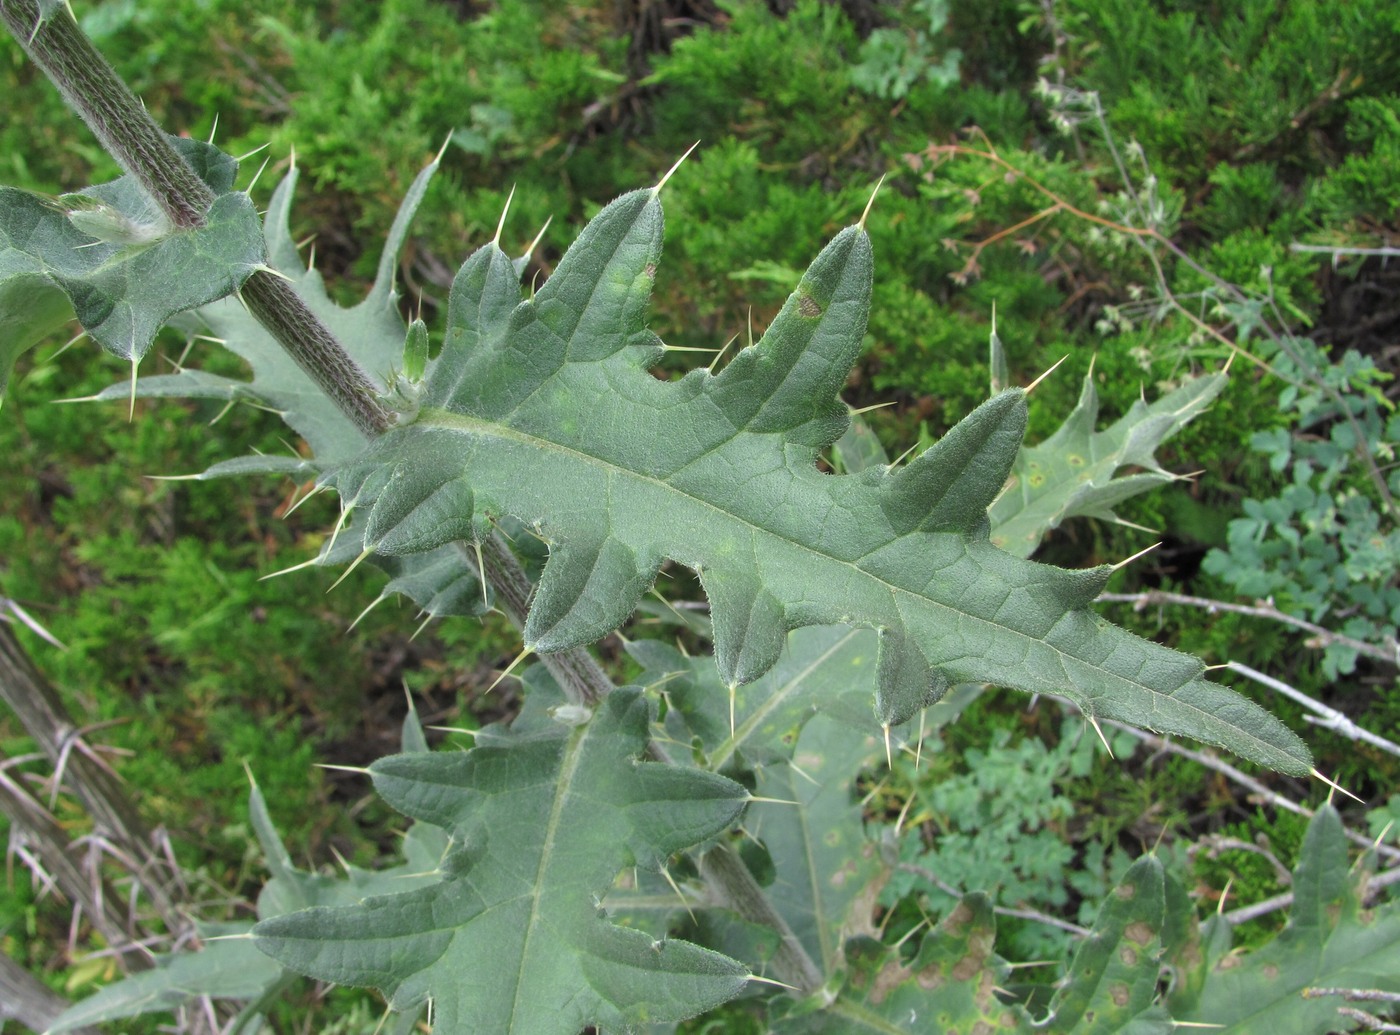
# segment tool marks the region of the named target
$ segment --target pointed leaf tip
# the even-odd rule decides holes
[[[697,140],[687,149],[652,189],[652,196],[659,196],[660,192],[667,182],[689,156],[697,149],[701,141]]]
[[[892,472],[880,487],[883,510],[900,535],[911,531],[972,533],[980,531],[987,521],[987,509],[1001,492],[1023,441],[1027,419],[1025,393],[1017,388],[1000,393],[978,407],[909,464]]]

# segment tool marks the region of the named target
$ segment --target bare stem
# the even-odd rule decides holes
[[[1272,790],[1259,781],[1208,751],[1199,751],[1184,747],[1174,742],[1114,720],[1103,720],[1106,724],[1125,731],[1143,742],[1156,751],[1178,755],[1219,773],[1274,807],[1286,810],[1310,819],[1315,815],[1314,811]],[[1354,830],[1343,828],[1348,840],[1365,850],[1375,852],[1393,863],[1400,862],[1400,849],[1378,842]]]
[[[1062,930],[1076,937],[1087,937],[1093,932],[1089,929],[1035,909],[993,906],[994,915],[1006,916],[1042,924]],[[896,867],[899,871],[909,873],[918,877],[951,897],[961,898],[963,893],[954,886],[943,880],[933,871],[913,863],[899,862]]]
[[[7,625],[0,623],[0,700],[9,705],[54,768],[54,781],[68,784],[94,821],[94,832],[116,847],[131,862],[130,871],[172,935],[179,933],[189,925],[167,888],[172,874],[155,848],[155,838],[138,813],[128,792],[87,743],[83,730],[72,720],[55,687],[41,675]]]
[[[1252,606],[1156,590],[1133,594],[1104,593],[1097,598],[1098,602],[1130,603],[1138,612],[1151,605],[1182,605],[1202,608],[1211,613],[1224,611],[1268,619],[1292,626],[1310,633],[1319,647],[1334,644],[1349,648],[1374,659],[1392,664],[1400,664],[1400,645],[1392,640],[1383,648],[1338,633],[1281,611],[1269,601],[1258,601]]]
[[[1197,329],[1276,376],[1282,376],[1262,360],[1248,352],[1184,306],[1172,290],[1154,246],[1162,248],[1193,271],[1210,281],[1223,294],[1241,305],[1250,301],[1244,291],[1196,261],[1181,246],[1152,226],[1136,226],[1099,216],[1074,206],[1050,188],[1037,181],[1002,156],[988,143],[986,150],[960,145],[929,145],[924,154],[937,161],[960,156],[975,157],[992,163],[1018,178],[1049,201],[1049,207],[1017,226],[1021,227],[1064,210],[1077,218],[1123,235],[1140,247],[1153,268],[1163,299]],[[1346,421],[1354,434],[1355,450],[1385,510],[1393,518],[1400,518],[1400,506],[1393,496],[1361,426],[1338,389],[1320,375],[1292,343],[1289,337],[1264,321],[1261,328],[1330,401],[1341,419]],[[1142,215],[1142,205],[1119,154],[1097,96],[1091,94],[1093,112],[1124,186]],[[983,248],[1005,235],[1005,231],[973,246],[972,266]]]
[[[10,1019],[37,1032],[45,1030],[71,1005],[4,954],[0,952],[0,1025]],[[98,1035],[95,1028],[85,1027],[77,1030],[78,1035]]]

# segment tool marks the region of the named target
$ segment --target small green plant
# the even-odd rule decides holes
[[[1337,363],[1331,363],[1310,340],[1292,338],[1271,359],[1290,383],[1279,394],[1279,410],[1294,418],[1293,432],[1279,429],[1254,434],[1251,444],[1288,483],[1273,499],[1244,501],[1244,516],[1230,522],[1228,545],[1207,555],[1204,566],[1245,596],[1270,599],[1279,609],[1337,632],[1325,644],[1322,667],[1329,680],[1353,672],[1362,650],[1400,662],[1395,630],[1400,624],[1400,509],[1395,502],[1400,480],[1392,462],[1400,439],[1400,416],[1378,386],[1390,379],[1369,359],[1350,349]]]
[[[833,236],[761,335],[724,364],[663,381],[650,373],[667,346],[645,323],[653,284],[662,275],[662,184],[624,194],[590,220],[548,278],[524,291],[524,261],[502,249],[507,218],[454,276],[440,350],[397,306],[397,261],[438,161],[409,186],[364,299],[343,307],[299,255],[289,230],[296,171],[285,177],[262,221],[237,183],[237,163],[210,145],[163,136],[106,70],[60,3],[0,0],[4,22],[86,118],[128,174],[72,199],[0,189],[0,363],[6,376],[19,355],[74,317],[134,374],[99,396],[242,400],[278,413],[305,448],[219,459],[198,477],[289,475],[340,496],[342,516],[309,566],[374,564],[388,575],[381,597],[405,596],[431,619],[504,611],[540,662],[522,672],[522,707],[472,734],[465,750],[429,751],[416,714],[404,724],[400,751],[367,767],[377,793],[410,821],[397,867],[330,876],[294,866],[255,784],[249,814],[270,874],[252,921],[195,930],[201,952],[171,955],[45,1023],[53,1032],[152,1012],[197,995],[236,1003],[233,1030],[257,1030],[281,994],[303,977],[382,991],[397,1031],[558,1033],[668,1030],[730,1002],[780,1033],[945,1030],[1170,1031],[1177,1020],[1210,1023],[1247,1001],[1282,1031],[1313,1031],[1334,1016],[1335,996],[1321,997],[1305,1027],[1287,1013],[1318,955],[1328,981],[1343,983],[1368,962],[1393,959],[1400,921],[1393,906],[1362,914],[1335,812],[1319,812],[1300,857],[1294,923],[1257,967],[1213,967],[1225,949],[1154,855],[1137,861],[1108,894],[1052,996],[1001,993],[1010,968],[993,950],[994,904],[979,890],[960,895],[937,922],[885,940],[879,900],[902,863],[898,824],[887,843],[872,841],[850,789],[859,775],[913,753],[988,683],[1069,699],[1094,729],[1115,720],[1200,739],[1296,777],[1311,773],[1311,755],[1295,735],[1260,707],[1206,678],[1202,662],[1109,624],[1090,609],[1115,568],[1072,571],[1028,559],[1041,536],[1068,516],[1108,517],[1123,498],[1169,479],[1152,454],[1221,389],[1221,374],[1195,380],[1099,431],[1092,380],[1062,432],[1035,450],[1024,448],[1028,392],[1011,386],[994,338],[992,396],[910,461],[890,464],[837,397],[864,339],[875,277],[866,216]],[[630,626],[627,650],[645,685],[617,686],[584,647],[624,625],[668,564],[695,572],[709,606],[672,614],[690,643],[713,642],[714,657],[685,653]],[[141,380],[135,368],[162,326],[220,341],[247,365],[243,374],[190,366]],[[930,808],[983,815],[988,789],[950,781],[930,796]],[[840,33],[835,16],[807,3],[805,15]],[[1042,819],[1065,815],[1052,798]]]
[[[946,27],[948,20],[947,0],[913,0],[901,14],[908,26],[876,28],[862,43],[859,63],[852,68],[852,82],[860,89],[886,100],[898,100],[906,96],[914,86],[925,81],[945,87],[957,81],[961,53],[952,48],[939,56],[936,40]]]

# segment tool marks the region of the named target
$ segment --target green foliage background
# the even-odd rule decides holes
[[[766,326],[820,244],[858,217],[879,177],[887,177],[869,222],[878,270],[866,348],[844,396],[853,404],[898,403],[869,417],[892,455],[942,432],[985,397],[992,307],[1018,384],[1068,357],[1033,396],[1032,440],[1059,426],[1091,364],[1107,420],[1193,371],[1219,369],[1230,350],[1160,302],[1151,257],[1113,232],[1062,212],[980,249],[979,244],[1047,206],[1031,179],[1082,211],[1116,219],[1128,189],[1157,198],[1161,228],[1191,261],[1157,253],[1163,281],[1195,312],[1276,371],[1287,367],[1244,311],[1228,308],[1193,263],[1273,303],[1286,331],[1317,337],[1317,362],[1344,389],[1369,384],[1377,455],[1400,438],[1391,410],[1397,317],[1376,300],[1394,279],[1373,260],[1329,267],[1290,242],[1385,244],[1400,230],[1400,12],[1387,0],[1328,3],[964,2],[526,2],[183,0],[165,4],[75,3],[86,28],[164,126],[241,153],[266,144],[270,165],[253,194],[263,202],[293,150],[304,177],[296,218],[333,290],[355,299],[372,276],[379,241],[412,177],[446,141],[444,168],[423,206],[400,276],[410,302],[438,329],[452,272],[463,255],[490,238],[514,183],[512,228],[549,226],[525,279],[547,276],[582,222],[622,190],[650,183],[698,138],[702,144],[667,187],[667,248],[652,325],[669,344],[708,349]],[[199,470],[231,454],[285,449],[270,415],[194,402],[141,401],[130,424],[119,407],[49,405],[55,399],[93,394],[125,374],[85,344],[57,356],[57,341],[20,363],[0,423],[0,594],[19,601],[69,647],[61,653],[29,641],[78,714],[99,723],[150,818],[175,831],[182,862],[222,895],[251,889],[243,763],[253,768],[295,857],[323,861],[331,848],[366,866],[391,847],[389,813],[356,777],[311,768],[316,760],[356,766],[395,749],[406,684],[428,723],[475,726],[511,710],[510,692],[480,693],[517,647],[502,623],[446,622],[413,639],[410,613],[382,607],[344,634],[378,584],[359,571],[309,613],[300,606],[309,574],[258,580],[315,554],[335,515],[315,499],[283,521],[293,496],[284,483],[169,483],[145,475]],[[987,695],[944,733],[936,762],[870,783],[865,815],[916,824],[927,848],[911,865],[957,856],[999,900],[1085,919],[1133,858],[1156,843],[1209,901],[1233,878],[1232,906],[1278,892],[1277,873],[1246,853],[1188,857],[1170,847],[1209,832],[1267,836],[1284,856],[1301,842],[1300,827],[1239,806],[1196,769],[1095,756],[1058,710]],[[1126,520],[1167,531],[1163,548],[1121,576],[1121,590],[1150,585],[1227,599],[1262,594],[1324,626],[1361,614],[1360,637],[1398,625],[1396,523],[1345,440],[1331,453],[1307,447],[1339,423],[1241,356],[1224,397],[1158,454],[1165,467],[1203,474],[1119,508]],[[1208,659],[1259,666],[1392,735],[1400,721],[1393,666],[1299,649],[1300,637],[1260,620],[1190,611],[1133,614],[1113,617]],[[0,40],[0,181],[53,192],[116,175],[12,41]],[[64,911],[15,881],[0,893],[3,949],[58,983],[87,975],[63,949]],[[1073,567],[1117,561],[1156,540],[1129,528],[1073,521],[1053,535],[1040,556]],[[1379,808],[1400,775],[1394,761],[1315,730],[1319,766]],[[1097,91],[1129,176],[1126,183],[1095,120],[1058,119],[1036,81]],[[1064,939],[1037,926],[1008,924],[998,946],[1013,961],[1064,949]],[[972,157],[935,164],[928,147],[957,141],[997,153],[1024,176]],[[21,729],[0,716],[0,747],[13,756],[29,750]],[[919,922],[906,901],[891,893],[891,934]],[[1268,563],[1271,581],[1255,589],[1239,574]],[[141,371],[171,370],[179,341]],[[620,672],[633,671],[613,640],[603,651]],[[1264,702],[1302,729],[1292,705]],[[507,230],[517,254],[533,232]]]

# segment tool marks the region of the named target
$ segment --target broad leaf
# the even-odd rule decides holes
[[[397,1011],[433,1000],[437,1030],[572,1035],[589,1025],[613,1026],[683,1019],[733,997],[747,981],[746,968],[725,957],[685,942],[659,939],[611,924],[598,906],[620,869],[632,865],[656,868],[672,853],[713,836],[733,823],[749,797],[741,785],[702,771],[642,761],[649,733],[650,706],[636,689],[613,692],[589,719],[561,707],[550,717],[534,691],[531,706],[509,730],[482,730],[470,752],[394,755],[370,767],[376,788],[396,809],[450,833],[453,844],[430,886],[403,894],[372,896],[349,908],[317,908],[259,923],[254,932],[259,947],[290,968],[324,980],[381,988]]]
[[[56,332],[73,319],[73,309],[64,292],[42,275],[19,273],[7,276],[0,268],[0,402],[8,385],[8,380],[16,362],[23,353]]]
[[[677,382],[660,382],[647,373],[661,346],[642,321],[660,254],[661,211],[654,191],[638,191],[612,203],[589,225],[533,300],[521,303],[512,263],[492,244],[475,254],[456,278],[447,345],[430,369],[417,422],[388,432],[328,478],[351,504],[369,514],[362,549],[386,542],[436,544],[457,535],[473,515],[510,515],[530,525],[552,548],[524,632],[529,648],[547,652],[584,644],[610,632],[629,616],[666,557],[697,570],[711,602],[718,667],[727,685],[752,681],[774,665],[792,627],[841,623],[873,628],[879,636],[877,719],[890,726],[907,720],[957,682],[987,682],[1068,697],[1087,714],[1187,734],[1288,772],[1308,772],[1310,756],[1297,738],[1263,710],[1202,677],[1202,663],[1121,631],[1086,610],[1109,576],[1109,568],[1073,572],[1016,558],[989,543],[987,508],[1000,491],[1020,447],[1025,424],[1024,393],[1011,389],[989,400],[908,466],[832,477],[816,469],[815,454],[846,430],[846,409],[835,397],[861,345],[873,266],[867,238],[858,227],[843,231],[817,259],[759,344],[743,350],[718,376],[697,370]],[[439,503],[446,491],[460,509],[445,523]]]
[[[1190,995],[1174,1012],[1176,1020],[1210,1024],[1223,1033],[1269,1032],[1273,1035],[1324,1035],[1329,1032],[1354,1030],[1358,1022],[1336,1012],[1345,1003],[1338,997],[1303,998],[1306,987],[1355,988],[1400,992],[1400,907],[1392,901],[1364,911],[1359,899],[1365,876],[1351,871],[1346,840],[1338,813],[1329,804],[1320,809],[1310,823],[1292,881],[1294,900],[1287,927],[1276,939],[1260,949],[1243,956],[1226,955],[1205,968],[1199,998]]]
[[[107,350],[135,362],[148,351],[157,332],[172,316],[232,294],[264,258],[260,221],[248,195],[231,191],[237,163],[208,145],[172,137],[172,141],[217,195],[203,228],[183,230],[172,228],[130,176],[56,199],[12,188],[0,188],[0,304],[7,306],[0,314],[0,386],[17,354],[53,327],[58,311],[54,291],[63,293],[88,334]]]
[[[257,950],[250,935],[252,923],[210,925],[201,932],[210,938],[197,952],[184,952],[157,958],[155,968],[122,978],[65,1011],[49,1030],[56,1033],[121,1018],[168,1012],[198,997],[243,1000],[251,1004],[243,1013],[252,1020],[287,983],[301,979]],[[271,876],[258,897],[258,917],[265,919],[314,905],[349,905],[369,895],[401,891],[432,883],[432,874],[447,851],[447,838],[439,828],[416,823],[405,836],[405,864],[374,872],[346,865],[342,878],[309,873],[295,867],[271,819],[263,795],[254,780],[250,791],[249,816]],[[427,752],[427,746],[415,711],[411,709],[403,724],[402,747],[405,752]],[[411,1024],[418,1013],[404,1015]]]
[[[365,436],[242,305],[231,299],[203,307],[186,328],[217,339],[246,362],[253,373],[250,382],[221,377],[193,369],[141,379],[136,390],[140,396],[174,396],[249,401],[278,413],[309,445],[317,471],[355,454],[365,446]],[[394,275],[408,227],[437,167],[436,161],[420,172],[403,201],[380,257],[375,281],[364,299],[347,309],[330,299],[319,273],[302,262],[290,231],[290,212],[299,173],[294,167],[275,190],[267,211],[262,232],[270,266],[289,280],[312,312],[331,331],[386,398],[392,392],[393,372],[401,362],[406,326],[398,312]],[[207,477],[285,470],[285,458],[245,458],[239,466],[218,465],[206,473]],[[99,399],[125,398],[127,385],[115,385],[98,395]]]
[[[313,456],[251,456],[219,462],[195,477],[203,479],[273,472],[305,479],[363,450],[367,439],[243,306],[230,299],[205,306],[182,322],[185,330],[217,339],[248,363],[253,378],[247,382],[192,369],[140,379],[135,393],[143,397],[191,397],[250,402],[275,411],[305,440]],[[293,283],[307,306],[340,342],[387,399],[411,409],[413,399],[395,394],[402,385],[393,374],[402,357],[406,328],[398,311],[394,275],[409,226],[438,166],[435,161],[419,173],[402,203],[379,258],[376,279],[364,299],[347,309],[331,299],[318,272],[302,263],[290,230],[290,211],[298,176],[293,168],[276,189],[268,209],[264,229],[269,264]],[[408,557],[377,555],[373,561],[391,576],[380,599],[398,593],[408,596],[431,616],[480,614],[488,605],[482,594],[481,579],[458,544]],[[344,563],[358,555],[361,520],[351,525],[346,536],[333,538],[320,563]],[[96,399],[124,399],[130,387],[120,383],[100,392]],[[335,553],[336,544],[353,550]]]
[[[867,736],[874,728],[869,703],[876,686],[877,635],[872,630],[833,626],[815,626],[795,630],[788,635],[786,647],[775,666],[756,681],[733,688],[732,700],[710,657],[690,657],[657,640],[639,640],[627,643],[628,653],[643,666],[641,681],[658,687],[672,705],[665,722],[671,738],[695,744],[705,766],[721,773],[737,765],[762,765],[790,759],[806,722],[818,715],[826,715]],[[973,687],[962,685],[954,687],[925,712],[919,723],[926,735],[953,721],[975,697]],[[909,726],[891,728],[892,742],[909,739]]]
[[[64,1011],[47,1030],[54,1034],[123,1018],[170,1011],[201,995],[219,999],[253,1000],[260,997],[283,977],[283,968],[257,951],[248,934],[251,924],[205,925],[202,935],[220,939],[208,942],[199,952],[183,952],[160,958],[152,969],[134,974],[106,987]]]

